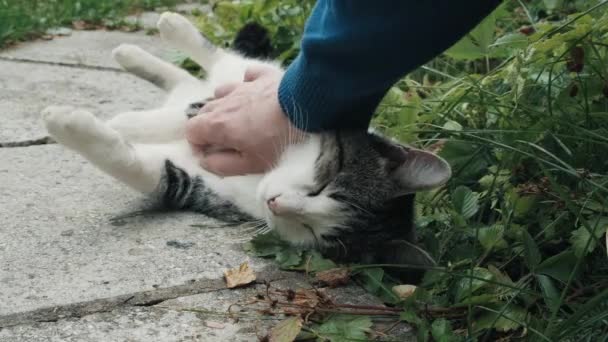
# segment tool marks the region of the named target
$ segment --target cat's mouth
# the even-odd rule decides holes
[[[302,215],[280,216],[276,216],[269,212],[267,215],[267,221],[269,228],[278,233],[281,238],[291,243],[311,245],[319,245],[320,243],[319,238],[315,232],[313,225],[306,221]]]

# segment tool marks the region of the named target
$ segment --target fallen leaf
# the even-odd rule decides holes
[[[316,274],[316,280],[327,285],[332,288],[343,286],[349,282],[350,278],[350,273],[348,269],[344,268],[335,268],[324,271],[318,272]]]
[[[247,262],[243,262],[238,268],[231,269],[224,272],[224,275],[228,288],[234,288],[240,286],[246,285],[256,280],[256,276],[255,275],[249,266]]]
[[[293,342],[300,332],[302,327],[303,321],[301,317],[292,317],[282,321],[278,324],[270,331],[269,338],[270,342]]]
[[[406,299],[410,297],[415,291],[417,287],[413,285],[397,285],[392,288],[393,293],[399,297],[401,299]]]
[[[292,305],[283,307],[284,314],[288,314],[297,315],[304,314],[311,311],[315,309],[319,303],[320,299],[319,294],[322,293],[322,289],[317,290],[313,289],[298,289],[294,292],[293,292],[291,300],[287,299]]]

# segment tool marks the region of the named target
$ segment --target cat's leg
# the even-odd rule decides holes
[[[162,40],[172,47],[185,53],[194,61],[204,69],[209,71],[215,63],[226,54],[223,50],[215,46],[203,36],[199,32],[188,19],[178,14],[170,12],[164,12],[161,16],[157,24]]]
[[[180,84],[187,82],[199,82],[196,78],[184,70],[176,66],[162,60],[158,57],[154,56],[137,46],[128,44],[123,44],[112,51],[113,58],[127,71],[141,78],[146,80],[167,91],[170,91]]]
[[[122,182],[143,193],[153,193],[160,181],[165,160],[170,159],[187,171],[194,173],[199,168],[185,141],[177,142],[173,144],[145,145],[133,145],[128,142],[116,131],[87,111],[61,106],[53,106],[45,109],[42,114],[43,119],[50,134],[57,142],[79,153],[99,168]]]
[[[182,107],[164,107],[159,109],[140,111],[125,112],[117,115],[105,123],[111,128],[117,131],[126,140],[132,143],[161,143],[173,141],[181,139],[185,136],[185,127],[187,120],[187,114]]]

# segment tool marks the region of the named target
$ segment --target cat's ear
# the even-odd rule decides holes
[[[444,159],[430,152],[404,147],[403,152],[404,156],[402,162],[389,172],[391,177],[399,183],[405,191],[414,192],[428,190],[445,184],[451,176],[451,167]]]
[[[430,152],[425,151],[404,146],[387,140],[383,138],[379,138],[374,144],[375,148],[386,160],[386,167],[390,177],[399,185],[402,193],[410,193],[427,190],[440,186],[447,182],[451,176],[451,167],[444,159]]]

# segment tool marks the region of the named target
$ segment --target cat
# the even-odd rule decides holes
[[[265,174],[254,174],[221,178],[201,168],[184,136],[187,119],[196,114],[202,99],[211,97],[216,86],[229,82],[242,81],[246,68],[260,64],[283,71],[277,62],[247,57],[237,52],[213,46],[186,18],[168,11],[159,18],[158,27],[162,40],[170,46],[183,52],[207,72],[204,80],[197,79],[185,71],[150,54],[136,46],[124,44],[113,50],[113,58],[127,71],[158,86],[169,93],[163,107],[153,110],[121,113],[104,123],[89,112],[65,106],[51,106],[42,111],[42,118],[51,137],[64,146],[77,152],[101,170],[134,189],[153,198],[166,208],[195,211],[232,224],[261,222],[292,245],[316,248],[324,255],[342,262],[411,264],[425,266],[434,265],[433,258],[415,244],[414,213],[415,192],[435,188],[445,183],[452,176],[448,162],[434,154],[404,145],[371,131],[338,130],[306,135],[304,139],[288,144],[275,166]]]

